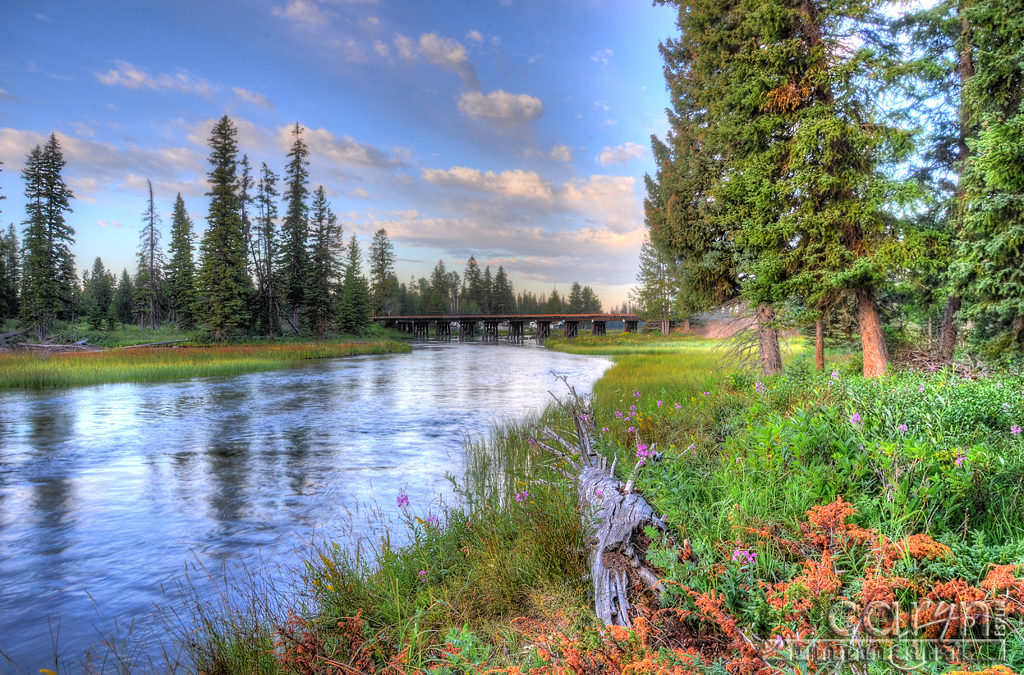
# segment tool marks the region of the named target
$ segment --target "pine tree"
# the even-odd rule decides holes
[[[92,329],[101,329],[106,322],[114,296],[115,278],[105,267],[100,257],[96,257],[91,271],[85,274],[83,286],[83,294],[85,301],[88,323]]]
[[[279,318],[280,304],[280,294],[275,273],[275,262],[279,256],[279,244],[276,220],[278,211],[277,204],[278,191],[277,186],[278,176],[263,162],[261,169],[261,174],[257,184],[257,218],[256,227],[250,242],[251,256],[257,282],[257,290],[260,300],[260,313],[259,326],[262,333],[269,336],[277,336],[280,332]]]
[[[182,196],[178,192],[174,205],[171,228],[171,238],[169,247],[170,259],[165,270],[166,292],[171,321],[183,329],[192,329],[195,325],[195,318],[193,306],[195,301],[195,270],[192,244],[194,227],[186,209]]]
[[[671,256],[660,251],[646,238],[641,248],[639,269],[636,280],[638,285],[629,291],[629,300],[642,320],[659,323],[663,334],[668,334],[671,319],[677,308],[680,291],[678,266]]]
[[[24,171],[27,218],[25,222],[22,285],[20,296],[20,315],[23,323],[33,328],[41,341],[46,339],[57,317],[71,308],[77,285],[77,276],[70,247],[73,242],[74,230],[66,223],[64,212],[71,212],[70,204],[73,194],[64,182],[61,173],[65,163],[56,137],[53,133],[44,147],[37,146],[29,153]]]
[[[301,315],[306,303],[305,282],[308,276],[308,253],[307,249],[308,231],[308,166],[309,149],[301,137],[302,127],[296,122],[292,132],[294,139],[285,173],[285,188],[286,212],[282,227],[281,259],[279,263],[280,287],[285,311],[293,330],[299,332],[301,325]]]
[[[308,270],[309,276],[306,287],[308,292],[307,315],[314,333],[319,340],[325,339],[328,327],[337,318],[338,308],[336,291],[340,269],[340,262],[338,258],[339,248],[344,245],[341,228],[327,201],[325,191],[322,185],[315,190],[311,208],[309,225],[310,243]]]
[[[588,285],[583,287],[581,294],[582,296],[582,313],[594,314],[602,312],[601,302],[592,288]]]
[[[215,125],[209,139],[211,150],[210,159],[211,169],[208,175],[210,200],[206,232],[201,245],[200,266],[197,277],[198,315],[217,340],[229,333],[247,323],[246,308],[252,285],[247,272],[247,255],[244,228],[240,214],[240,203],[236,183],[237,159],[236,127],[225,114]]]
[[[394,314],[397,310],[397,293],[398,289],[397,278],[394,273],[394,264],[395,258],[394,247],[388,237],[387,231],[382,228],[376,232],[369,248],[369,269],[372,310],[374,315],[381,316]]]
[[[546,314],[559,314],[564,313],[565,305],[562,299],[555,288],[553,289],[550,295],[544,304],[543,311]]]
[[[134,301],[135,291],[133,282],[127,270],[124,269],[116,289],[113,300],[108,310],[108,330],[114,330],[115,323],[126,324],[133,322]]]
[[[873,99],[871,50],[851,50],[848,44],[851,31],[861,39],[871,34],[866,22],[880,3],[876,0],[850,0],[830,4],[814,0],[771,0],[748,6],[716,0],[696,0],[679,5],[680,40],[665,45],[666,75],[673,90],[673,129],[688,147],[672,146],[663,164],[691,172],[681,182],[689,190],[678,199],[682,213],[696,206],[690,229],[698,229],[702,214],[727,235],[743,296],[756,308],[763,366],[766,372],[778,372],[781,368],[773,309],[794,295],[811,308],[827,303],[835,294],[854,294],[858,303],[865,376],[883,375],[888,357],[876,303],[878,288],[884,283],[894,247],[904,240],[882,209],[898,187],[882,169],[906,157],[908,137],[880,121]],[[671,211],[673,195],[655,194],[652,203]],[[684,262],[695,253],[683,247],[677,251]]]
[[[462,312],[469,314],[478,314],[482,312],[485,303],[484,280],[475,257],[471,255],[468,260],[464,275],[464,295],[466,296],[462,304]]]
[[[568,298],[568,313],[583,313],[583,303],[582,286],[576,281],[574,281],[571,286]]]
[[[361,262],[361,252],[355,235],[353,235],[347,248],[347,257],[341,295],[339,325],[341,332],[349,334],[359,334],[368,328],[372,321],[371,315],[369,285],[362,273]]]
[[[433,270],[430,279],[429,295],[427,296],[425,312],[430,315],[442,315],[446,313],[448,304],[447,297],[448,286],[447,279],[447,271],[443,261],[439,259],[437,264]]]
[[[159,248],[160,232],[159,228],[160,216],[156,209],[151,181],[147,179],[148,198],[146,210],[142,213],[142,225],[140,233],[139,266],[136,278],[136,300],[139,309],[140,325],[155,330],[158,324],[159,300],[162,282],[163,255]]]
[[[972,152],[964,178],[964,197],[966,209],[954,274],[970,301],[965,316],[974,323],[973,338],[995,352],[1024,352],[1024,223],[1024,141],[1024,14],[1015,0],[975,0],[966,11],[971,27],[971,41],[974,53],[973,74],[966,82],[964,93],[965,112],[981,127],[976,139],[969,140]]]
[[[6,234],[0,234],[0,322],[17,317],[19,300],[18,293],[20,282],[20,268],[19,263],[20,251],[18,238],[13,224],[10,224]]]
[[[514,289],[503,267],[499,266],[498,271],[494,278],[492,294],[491,311],[498,314],[513,314],[516,310]]]
[[[492,274],[488,265],[485,269],[482,279],[479,297],[480,299],[480,312],[486,314],[493,313],[493,290],[494,284]]]

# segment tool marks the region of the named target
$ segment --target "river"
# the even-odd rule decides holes
[[[100,385],[52,391],[0,393],[0,673],[36,673],[42,668],[78,670],[86,652],[114,635],[132,634],[133,652],[153,656],[161,649],[153,611],[177,600],[174,590],[188,565],[235,569],[296,568],[311,541],[326,539],[351,545],[361,536],[377,536],[365,523],[394,514],[397,493],[407,492],[414,512],[426,513],[442,499],[453,501],[446,473],[462,475],[466,435],[484,435],[491,424],[542,409],[559,388],[553,370],[585,392],[611,363],[606,358],[566,355],[528,346],[453,344],[415,346],[413,353],[319,361],[288,370],[166,383]],[[189,575],[200,594],[217,592],[209,577]]]

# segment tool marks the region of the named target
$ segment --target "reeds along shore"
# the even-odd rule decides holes
[[[231,345],[204,347],[142,348],[45,355],[17,352],[0,353],[0,389],[38,389],[120,382],[144,382],[163,381],[205,376],[227,376],[286,367],[312,359],[403,352],[410,351],[409,345],[395,341],[356,342],[290,343],[262,345]]]

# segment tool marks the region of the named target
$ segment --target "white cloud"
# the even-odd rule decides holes
[[[458,103],[458,108],[474,119],[488,119],[511,123],[522,123],[531,121],[539,117],[543,112],[543,105],[540,99],[527,94],[513,94],[500,89],[485,95],[480,92],[469,92],[461,96]]]
[[[385,153],[373,145],[360,143],[348,136],[337,137],[330,131],[324,128],[314,129],[304,128],[303,137],[309,148],[313,159],[322,158],[333,164],[344,166],[388,168],[402,166],[400,160]],[[291,148],[293,141],[292,133],[293,125],[278,127],[277,134],[278,147],[285,151]]]
[[[124,61],[115,61],[116,67],[104,73],[95,73],[97,79],[103,84],[109,86],[122,86],[133,89],[141,88],[159,90],[164,89],[183,93],[196,94],[209,97],[221,89],[220,85],[213,84],[202,78],[197,79],[184,72],[180,72],[174,75],[164,73],[153,76],[143,69]]]
[[[374,49],[379,56],[386,58],[390,56],[390,49],[388,45],[378,40],[374,44]]]
[[[469,168],[456,166],[449,170],[427,169],[423,170],[422,175],[425,180],[436,185],[459,187],[472,190],[498,193],[508,197],[538,200],[546,200],[554,197],[551,185],[542,179],[537,173],[520,170],[512,170],[496,173],[491,171],[485,172]]]
[[[592,55],[591,54],[590,60],[605,66],[609,65],[611,59],[614,54],[613,50],[609,48],[605,48],[599,50]]]
[[[647,153],[645,147],[635,143],[628,142],[612,148],[607,145],[597,158],[597,162],[604,167],[615,164],[623,165],[642,157]]]
[[[318,27],[326,24],[328,20],[327,14],[318,6],[313,2],[305,0],[292,0],[283,8],[274,8],[272,11],[274,15],[308,27]]]
[[[0,100],[6,100],[14,102],[18,102],[18,98],[6,91],[0,88]]]
[[[369,36],[374,37],[377,35],[380,28],[381,22],[379,18],[375,16],[371,16],[366,18],[362,21],[362,25],[365,31]]]
[[[363,63],[368,60],[360,45],[353,40],[348,40],[345,45],[344,50],[345,57],[348,61],[356,63]]]
[[[275,107],[265,95],[239,87],[233,87],[232,90],[239,99],[262,108],[271,109]]]
[[[568,162],[572,161],[572,149],[566,145],[560,145],[553,147],[549,155],[552,160],[562,162]]]
[[[203,186],[196,183],[195,176],[203,173],[205,169],[203,154],[189,147],[144,148],[133,144],[118,146],[111,143],[71,136],[58,132],[57,137],[67,164],[66,173],[68,181],[75,189],[75,197],[90,200],[106,187],[134,190],[133,176],[147,176],[153,179],[154,187],[159,184],[174,190],[188,194],[193,190],[203,191]],[[36,132],[2,127],[0,131],[0,158],[11,170],[20,170],[25,157],[34,146],[44,144],[49,136]]]
[[[466,35],[466,41],[478,44],[482,44],[484,39],[480,31],[475,29],[470,31]]]
[[[402,34],[395,35],[395,46],[400,56],[405,59],[411,61],[422,59],[440,68],[458,73],[468,87],[475,90],[480,88],[474,67],[470,63],[466,47],[453,38],[441,36],[435,33],[423,33],[416,42]]]
[[[97,220],[96,225],[102,228],[107,228],[122,229],[125,225],[117,221],[113,221]]]
[[[534,171],[512,170],[499,172],[485,171],[456,166],[448,170],[424,169],[421,174],[424,181],[442,188],[454,188],[483,194],[484,202],[475,204],[463,197],[457,199],[461,210],[468,213],[475,208],[481,212],[489,212],[504,223],[527,216],[529,211],[550,216],[556,213],[568,213],[583,217],[586,222],[618,234],[632,231],[643,226],[639,200],[635,193],[636,179],[630,176],[592,175],[586,178],[575,178],[559,186],[553,185]],[[492,201],[496,197],[508,203],[504,205]]]
[[[412,39],[400,34],[396,34],[394,41],[397,52],[403,59],[411,61],[416,59],[415,43]]]
[[[348,192],[348,196],[361,199],[370,199],[371,195],[366,189],[362,188],[354,188]]]

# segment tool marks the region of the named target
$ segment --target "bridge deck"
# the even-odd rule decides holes
[[[396,321],[426,321],[433,322],[446,320],[451,322],[470,321],[526,322],[591,321],[640,321],[639,317],[635,314],[611,314],[607,313],[589,314],[530,314],[526,315],[496,314],[459,314],[425,315],[376,316],[372,319],[379,322]]]

